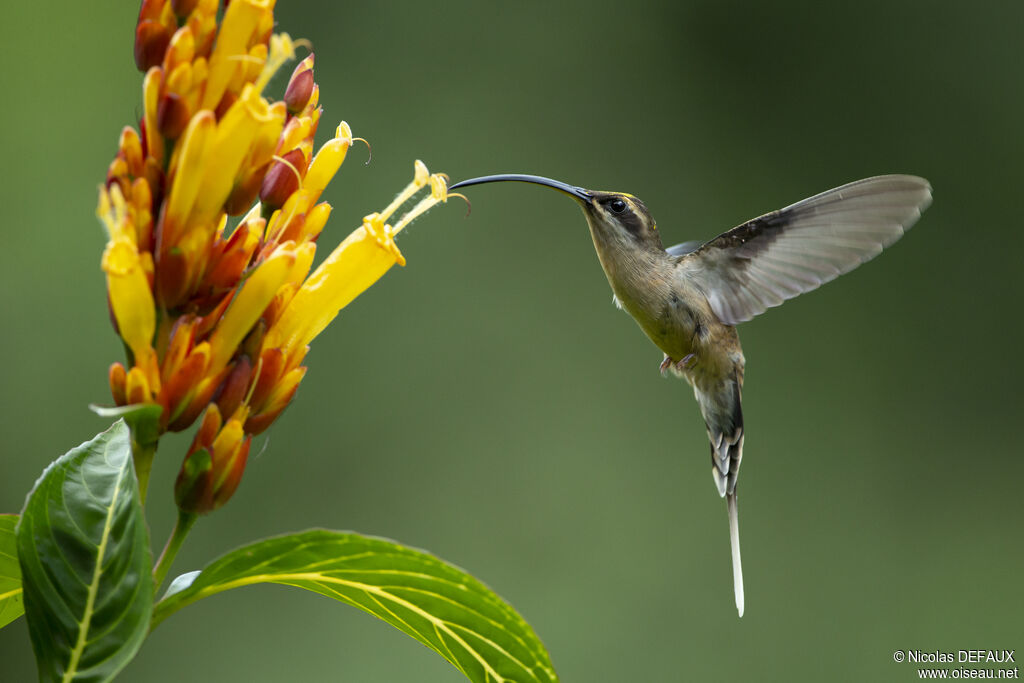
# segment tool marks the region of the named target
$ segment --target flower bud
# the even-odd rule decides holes
[[[303,111],[310,99],[314,85],[313,71],[314,55],[311,54],[298,64],[291,77],[284,96],[288,114],[294,116]]]
[[[171,6],[176,16],[182,19],[186,18],[190,14],[197,4],[197,0],[170,0]]]
[[[264,165],[242,176],[232,189],[223,207],[225,212],[229,215],[236,216],[244,214],[250,209],[260,192],[262,185],[265,181],[265,175],[266,169],[271,167],[271,162]]]
[[[205,514],[217,509],[229,500],[237,488],[245,468],[252,438],[245,434],[242,427],[248,413],[243,407],[224,424],[216,404],[211,404],[207,409],[202,423],[185,458],[175,484],[175,499],[178,506],[184,512]]]
[[[125,395],[127,404],[136,404],[150,402],[152,399],[149,383],[143,371],[138,367],[133,367],[127,374]]]
[[[216,402],[221,414],[233,414],[242,403],[251,384],[252,365],[248,357],[242,356],[236,362],[218,391]]]
[[[137,68],[144,73],[150,68],[161,64],[166,50],[171,38],[171,32],[163,25],[156,21],[143,20],[139,22],[136,29],[136,36],[134,48],[134,55]]]
[[[260,196],[261,202],[271,211],[281,207],[290,196],[298,189],[301,178],[301,169],[305,169],[307,165],[303,152],[299,149],[293,149],[281,157],[283,161],[275,161],[270,168],[263,180]]]
[[[167,140],[177,139],[185,129],[190,120],[190,114],[188,106],[182,97],[172,93],[167,93],[160,100],[157,112],[157,124],[160,134]]]
[[[133,176],[138,177],[143,174],[144,155],[140,138],[138,133],[131,126],[125,126],[122,130],[118,146],[119,154],[119,158],[123,158],[126,164],[128,172]]]
[[[108,375],[111,392],[115,405],[122,406],[127,404],[126,388],[127,376],[127,372],[123,364],[116,362],[110,366]]]
[[[258,435],[267,429],[288,406],[296,394],[299,384],[306,374],[307,368],[302,365],[284,374],[272,389],[261,412],[253,415],[245,422],[245,431],[254,435]]]

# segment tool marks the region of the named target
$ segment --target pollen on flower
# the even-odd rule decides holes
[[[228,500],[241,480],[252,436],[266,430],[290,404],[307,370],[303,363],[311,342],[341,310],[403,258],[394,237],[417,217],[447,198],[447,177],[416,161],[413,179],[384,210],[371,214],[311,272],[316,250],[333,209],[320,196],[341,167],[355,138],[348,123],[340,122],[333,137],[313,153],[321,113],[312,53],[299,62],[279,98],[271,94],[273,76],[309,42],[274,33],[273,0],[231,0],[218,22],[218,0],[143,0],[136,30],[135,60],[143,76],[139,126],[122,129],[115,159],[109,165],[96,212],[110,237],[102,258],[114,328],[128,349],[126,362],[110,365],[107,378],[116,404],[153,403],[163,408],[159,431],[181,431],[203,418],[175,485],[176,499],[184,511],[209,512]],[[427,187],[430,193],[412,202]]]

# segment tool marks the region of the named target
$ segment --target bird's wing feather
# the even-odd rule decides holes
[[[688,241],[668,247],[665,251],[672,256],[682,256],[695,251],[705,244],[700,241]]]
[[[802,293],[810,291],[869,260],[898,239],[911,227],[931,201],[931,186],[922,178],[904,175],[888,175],[864,179],[827,191],[747,222],[709,241],[695,251],[680,255],[679,266],[705,293],[714,312],[726,324],[735,325]]]

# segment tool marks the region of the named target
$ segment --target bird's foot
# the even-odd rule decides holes
[[[695,359],[695,353],[690,353],[678,362],[675,366],[677,370],[682,371],[688,368],[692,364]]]
[[[669,369],[671,368],[679,372],[685,371],[693,362],[695,359],[695,353],[690,353],[678,362],[675,361],[670,357],[666,355],[659,368],[662,375],[666,375]]]

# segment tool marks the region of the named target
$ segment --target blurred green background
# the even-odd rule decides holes
[[[198,568],[225,550],[267,535],[317,526],[362,531],[427,549],[477,575],[515,606],[543,638],[564,681],[914,680],[913,665],[893,663],[894,649],[1024,648],[1022,399],[1022,258],[1018,243],[1022,168],[1021,3],[871,1],[859,3],[586,2],[282,2],[278,27],[314,43],[326,136],[341,118],[374,144],[372,164],[358,146],[325,195],[336,207],[320,245],[333,245],[408,182],[415,157],[457,179],[494,172],[535,172],[585,186],[634,192],[651,207],[667,243],[710,237],[748,218],[850,180],[886,172],[911,172],[931,179],[936,202],[904,240],[858,271],[744,325],[746,444],[741,510],[748,613],[738,620],[733,605],[725,510],[708,473],[708,443],[689,387],[656,372],[661,355],[614,306],[578,207],[557,193],[518,184],[472,188],[472,216],[459,201],[433,211],[399,240],[408,261],[357,300],[312,347],[308,376],[229,506],[198,524],[172,573]],[[0,449],[0,510],[15,511],[47,462],[105,427],[85,404],[109,401],[105,371],[121,350],[108,324],[99,260],[105,237],[92,212],[121,127],[138,117],[141,79],[132,61],[134,3],[13,3],[0,27],[4,245],[0,252]],[[200,602],[161,625],[122,677],[131,681],[460,681],[462,676],[434,653],[365,614],[293,589],[262,586]],[[190,434],[166,439],[156,462],[149,505],[155,543],[162,544],[173,520],[172,483]],[[25,682],[36,677],[24,620],[0,631],[0,680]]]

